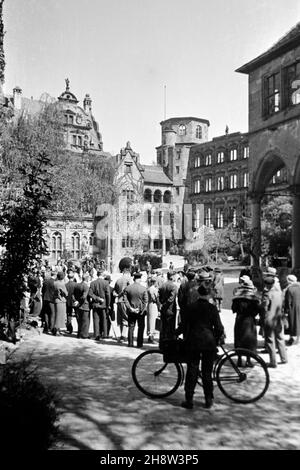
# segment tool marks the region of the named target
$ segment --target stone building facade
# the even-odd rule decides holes
[[[286,175],[286,181],[282,188],[293,197],[292,265],[296,271],[300,271],[300,128],[300,22],[296,26],[267,51],[241,67],[236,71],[249,75],[249,131],[248,135],[250,156],[249,163],[250,182],[249,193],[252,203],[252,220],[254,237],[253,244],[254,254],[253,261],[256,265],[260,265],[261,211],[261,201],[270,182],[279,171],[284,171]]]
[[[250,215],[247,198],[249,182],[249,152],[248,135],[237,132],[217,137],[205,143],[193,146],[190,151],[186,199],[193,204],[192,221],[193,230],[197,230],[203,225],[217,229],[222,229],[230,223],[234,226]],[[199,207],[203,205],[203,210]]]

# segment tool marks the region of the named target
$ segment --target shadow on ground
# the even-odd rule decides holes
[[[248,405],[241,405],[231,402],[215,388],[215,406],[210,410],[203,409],[203,399],[201,387],[197,389],[194,410],[181,409],[180,404],[184,397],[183,386],[168,399],[154,400],[149,399],[136,389],[131,378],[131,366],[135,357],[142,351],[121,346],[112,341],[100,344],[90,340],[75,340],[68,337],[58,338],[42,335],[37,337],[27,339],[21,346],[18,353],[23,355],[34,350],[33,357],[43,381],[56,386],[60,396],[60,407],[61,415],[59,435],[53,449],[104,450],[123,450],[140,449],[145,450],[200,449],[298,449],[300,445],[300,382],[299,378],[300,350],[294,347],[289,363],[271,371],[271,383],[268,391],[264,398],[256,403]]]

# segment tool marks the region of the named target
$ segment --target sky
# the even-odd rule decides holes
[[[115,154],[130,141],[133,150],[139,153],[143,163],[150,164],[156,160],[156,148],[161,142],[161,131],[160,122],[166,118],[186,115],[210,120],[209,139],[224,134],[227,124],[230,132],[248,132],[248,76],[234,71],[239,67],[264,52],[291,29],[300,19],[300,2],[296,0],[41,0],[5,0],[4,7],[6,69],[5,74],[5,91],[8,95],[17,84],[22,88],[24,96],[38,99],[45,91],[56,98],[65,90],[65,78],[70,79],[70,88],[81,103],[87,92],[93,100],[93,113],[100,126],[105,151]]]

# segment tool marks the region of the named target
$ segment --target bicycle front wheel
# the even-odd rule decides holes
[[[220,361],[216,370],[216,380],[220,389],[225,396],[237,403],[252,403],[263,397],[269,386],[269,375],[267,367],[262,358],[256,354],[248,350],[240,349],[235,349],[227,353]]]
[[[152,398],[161,398],[166,397],[175,392],[180,385],[182,380],[182,374],[181,365],[177,363],[165,363],[163,359],[163,353],[159,350],[150,350],[144,352],[135,359],[132,368],[132,377],[134,382],[138,389],[146,395]]]

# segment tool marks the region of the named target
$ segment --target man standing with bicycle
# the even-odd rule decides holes
[[[209,302],[210,294],[210,287],[201,284],[198,290],[200,298],[190,306],[184,317],[182,322],[176,330],[177,335],[183,334],[186,344],[186,351],[188,359],[185,383],[185,400],[180,406],[189,409],[193,409],[193,396],[197,381],[200,359],[201,357],[201,368],[204,394],[205,396],[205,408],[211,408],[213,404],[213,383],[212,376],[213,366],[216,354],[216,347],[220,340],[224,339],[224,330],[217,307]]]

